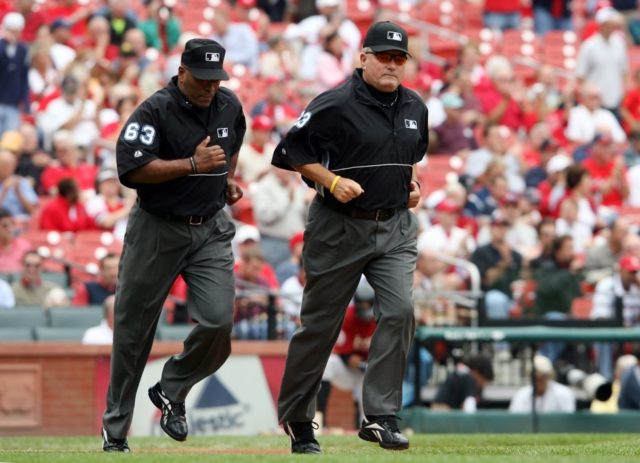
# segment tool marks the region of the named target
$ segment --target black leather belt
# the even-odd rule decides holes
[[[174,222],[185,223],[192,226],[199,226],[205,223],[209,220],[216,214],[207,216],[191,215],[183,216],[160,212],[149,209],[139,202],[139,207],[146,212],[167,221]]]
[[[337,212],[344,214],[353,218],[380,221],[386,221],[395,215],[399,208],[387,209],[383,209],[367,210],[347,205],[338,205],[329,201],[322,204]]]

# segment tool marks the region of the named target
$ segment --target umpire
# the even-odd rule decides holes
[[[178,73],[167,86],[144,101],[129,118],[118,139],[116,151],[119,177],[124,185],[138,190],[138,202],[131,212],[125,237],[116,296],[114,337],[107,405],[103,418],[103,451],[129,452],[127,433],[131,423],[137,388],[148,357],[163,304],[176,277],[181,274],[189,287],[188,311],[197,323],[184,342],[183,352],[170,358],[165,365],[159,382],[149,390],[150,399],[162,411],[160,426],[172,438],[182,441],[188,437],[184,401],[192,386],[218,369],[230,355],[230,335],[232,327],[234,294],[233,257],[230,243],[236,230],[223,207],[240,199],[243,193],[233,180],[238,154],[245,132],[246,124],[240,102],[230,90],[220,87],[220,81],[229,79],[223,68],[225,49],[214,40],[192,39],[185,46]]]
[[[402,383],[407,355],[414,333],[412,282],[417,253],[416,245],[417,219],[408,209],[417,205],[420,193],[414,165],[425,155],[428,146],[427,109],[417,94],[401,86],[408,54],[406,31],[394,23],[381,21],[371,26],[366,35],[360,57],[361,66],[346,83],[320,95],[312,101],[274,153],[272,164],[300,172],[308,185],[317,189],[317,195],[311,205],[304,240],[303,263],[307,278],[301,312],[301,326],[291,340],[278,405],[279,419],[291,439],[293,453],[321,453],[320,447],[314,436],[314,417],[316,397],[327,360],[339,334],[347,307],[363,273],[375,291],[375,313],[378,325],[372,340],[363,389],[364,418],[359,434],[362,439],[379,443],[382,448],[406,449],[410,444],[397,428],[396,413],[401,409]]]

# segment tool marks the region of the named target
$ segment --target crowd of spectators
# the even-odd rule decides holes
[[[197,2],[185,0],[148,0],[138,1],[0,0],[0,272],[19,275],[11,286],[1,288],[0,307],[20,306],[25,295],[38,291],[38,304],[44,304],[40,278],[28,275],[49,256],[36,252],[41,243],[28,240],[44,229],[70,236],[84,231],[107,232],[120,244],[136,194],[119,184],[115,167],[115,141],[136,104],[164,85],[176,73],[183,46],[189,38],[203,34],[220,42],[228,51],[229,83],[243,102],[249,125],[236,173],[248,194],[229,210],[239,225],[234,245],[238,294],[235,337],[257,339],[267,336],[267,311],[278,311],[277,336],[287,338],[296,327],[304,273],[301,267],[302,232],[308,204],[314,193],[297,176],[269,166],[272,150],[312,97],[346,79],[354,68],[365,24],[347,16],[344,0],[300,1],[296,3],[247,0],[210,2],[207,29],[187,30],[183,21]],[[470,315],[447,298],[420,298],[420,294],[470,289],[469,261],[480,270],[483,297],[478,306],[486,318],[539,317],[562,319],[574,317],[573,301],[594,294],[594,310],[583,317],[597,319],[614,317],[621,303],[624,326],[637,326],[640,316],[635,259],[640,258],[639,225],[625,216],[640,204],[640,72],[629,59],[640,20],[629,11],[618,11],[611,4],[588,2],[580,30],[564,0],[560,9],[549,9],[549,2],[534,1],[531,11],[522,8],[519,1],[485,1],[484,25],[500,34],[512,29],[526,29],[529,14],[539,38],[551,30],[575,30],[579,38],[575,70],[570,75],[550,65],[539,65],[534,74],[522,74],[505,55],[485,55],[473,40],[459,47],[456,57],[442,64],[429,59],[429,45],[416,24],[409,24],[411,53],[404,84],[421,94],[430,111],[431,151],[419,167],[424,198],[416,211],[420,219],[419,256],[415,277],[417,318],[422,324],[467,323]],[[100,304],[114,288],[113,260],[119,252],[114,246],[94,271],[76,277],[67,288],[70,304]],[[609,345],[598,350],[600,369],[610,377],[615,356]],[[435,179],[430,171],[439,158],[447,160],[452,175]],[[177,289],[169,300],[168,307],[184,305],[185,296]],[[374,19],[385,19],[389,13],[380,7]],[[394,10],[395,2],[379,3]]]

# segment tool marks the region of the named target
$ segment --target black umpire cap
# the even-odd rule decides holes
[[[403,52],[408,55],[408,34],[404,29],[396,24],[388,21],[374,23],[368,30],[363,43],[363,47],[371,49],[375,53],[395,50]]]
[[[181,64],[190,71],[193,76],[197,79],[204,80],[229,80],[229,76],[223,68],[223,63],[226,51],[218,42],[208,39],[197,38],[188,41],[181,56]]]

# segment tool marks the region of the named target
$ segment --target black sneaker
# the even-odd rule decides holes
[[[103,427],[102,433],[103,443],[102,447],[104,452],[115,452],[130,453],[131,451],[128,445],[127,439],[117,439],[112,437],[108,435],[107,431]]]
[[[321,449],[319,444],[314,435],[314,429],[318,429],[317,423],[309,421],[310,422],[285,422],[284,427],[285,433],[291,437],[291,449],[292,453],[303,454],[322,454]]]
[[[370,416],[362,421],[361,427],[358,435],[361,439],[372,442],[378,442],[381,448],[396,450],[404,450],[409,448],[409,441],[400,431],[397,424],[397,419],[395,415],[381,415],[379,416]]]
[[[160,424],[164,432],[172,438],[178,441],[185,441],[187,437],[188,431],[187,423],[185,415],[185,406],[184,402],[179,403],[171,401],[165,394],[162,389],[159,382],[156,385],[149,389],[148,393],[152,402],[162,413]]]

